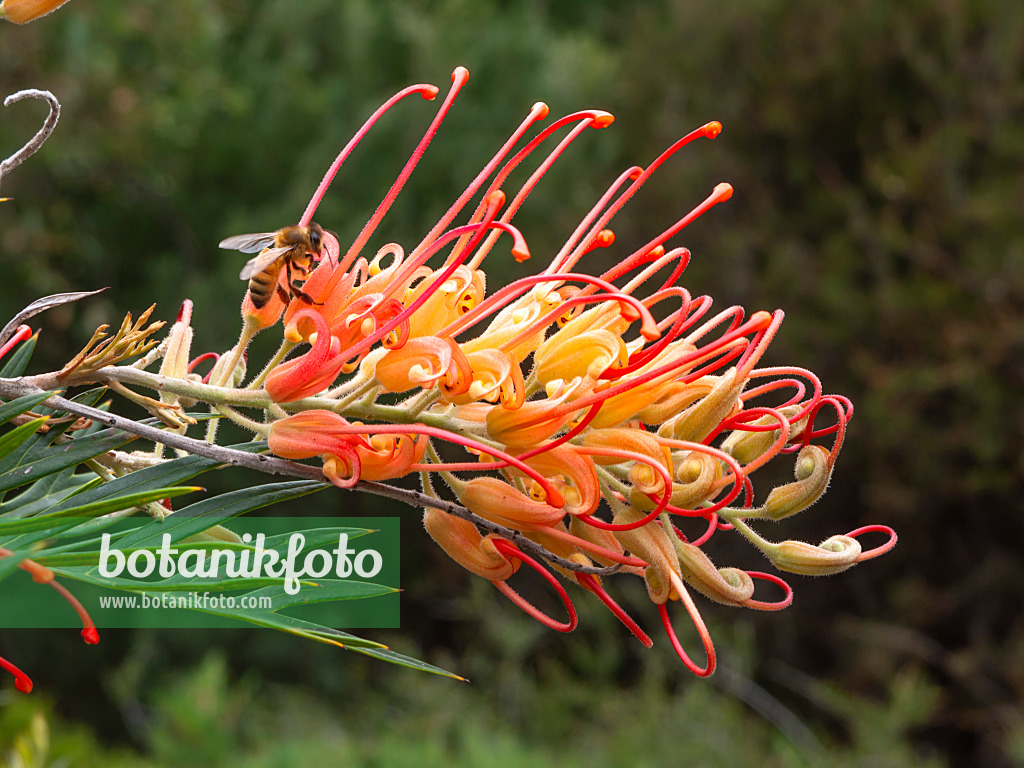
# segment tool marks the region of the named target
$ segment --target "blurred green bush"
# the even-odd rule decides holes
[[[1018,496],[1024,477],[1024,320],[1024,6],[1013,0],[817,3],[810,0],[658,0],[651,2],[351,1],[76,0],[54,16],[25,28],[0,27],[0,83],[5,94],[24,87],[50,88],[64,103],[63,121],[43,151],[3,182],[14,203],[0,207],[0,248],[7,271],[0,307],[6,315],[38,294],[111,285],[111,291],[82,309],[55,312],[43,319],[49,365],[58,365],[102,322],[157,301],[168,319],[185,296],[197,302],[197,348],[225,349],[236,334],[239,257],[214,247],[226,234],[273,229],[296,219],[337,149],[384,98],[411,81],[443,84],[454,65],[468,65],[472,80],[389,218],[385,238],[408,242],[426,231],[536,100],[548,101],[554,114],[595,106],[617,114],[616,124],[575,144],[518,217],[538,260],[557,247],[619,169],[651,161],[672,140],[712,118],[724,122],[724,134],[676,158],[615,222],[619,243],[637,244],[690,208],[720,180],[733,182],[737,195],[678,239],[695,253],[687,278],[691,290],[752,309],[782,307],[789,313],[768,362],[805,364],[858,407],[820,522],[822,536],[877,521],[897,527],[902,543],[892,555],[831,580],[798,582],[794,607],[782,615],[743,618],[713,606],[712,619],[748,622],[757,636],[751,676],[785,697],[781,664],[830,680],[864,701],[883,696],[899,669],[918,666],[940,693],[913,738],[961,765],[1010,766],[1024,730],[1024,627],[1021,616],[1024,528]],[[407,511],[406,625],[432,653],[483,654],[497,642],[464,607],[467,581],[425,547],[413,513]],[[407,103],[384,120],[338,178],[317,218],[346,240],[360,229],[433,113],[430,105]],[[37,128],[44,107],[19,104],[1,112],[0,155],[6,156]],[[647,662],[613,644],[601,648],[618,684],[628,689]],[[574,637],[533,651],[565,660]],[[16,638],[30,659],[53,650]],[[315,680],[322,670],[306,666],[299,680]],[[121,655],[135,640],[114,640]],[[50,661],[56,680],[66,663]]]

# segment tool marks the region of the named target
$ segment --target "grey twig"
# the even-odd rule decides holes
[[[0,163],[0,184],[4,176],[37,151],[47,139],[54,129],[59,118],[61,106],[56,97],[50,92],[46,90],[28,89],[13,93],[4,100],[4,106],[26,99],[32,98],[43,99],[49,103],[50,111],[42,127],[22,148]]]
[[[316,467],[262,454],[254,454],[217,445],[145,424],[55,395],[42,402],[44,406],[90,419],[102,424],[193,454],[210,458],[229,465],[246,467],[270,474],[291,476],[327,482],[321,470]],[[583,566],[555,555],[518,532],[477,516],[461,505],[411,490],[398,488],[382,483],[360,480],[353,489],[393,499],[417,508],[433,507],[470,521],[480,528],[512,541],[518,548],[566,569],[586,574],[605,575],[618,571],[620,566],[601,567]],[[0,379],[0,398],[14,398],[44,391],[17,379]]]

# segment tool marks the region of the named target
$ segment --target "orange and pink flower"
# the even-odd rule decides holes
[[[825,396],[817,377],[800,367],[757,368],[783,317],[782,311],[748,313],[736,306],[710,316],[711,299],[677,285],[691,252],[668,242],[705,212],[732,197],[732,186],[720,183],[694,208],[597,276],[576,271],[584,255],[616,246],[612,219],[664,163],[690,142],[718,137],[722,125],[713,121],[687,134],[645,167],[629,167],[616,178],[542,271],[486,294],[485,259],[502,233],[511,235],[513,259],[529,258],[525,237],[511,222],[532,191],[569,145],[589,130],[611,125],[612,115],[595,109],[571,114],[526,138],[549,111],[538,103],[424,238],[409,250],[388,242],[371,259],[362,255],[469,77],[460,67],[437,114],[374,215],[345,251],[333,243],[303,288],[311,303],[294,299],[284,312],[286,340],[311,342],[310,350],[270,371],[264,388],[278,404],[299,411],[270,424],[270,450],[287,458],[323,457],[325,474],[341,487],[418,472],[439,474],[474,519],[430,508],[423,519],[428,532],[455,561],[493,583],[531,615],[564,632],[575,626],[575,613],[566,594],[569,622],[557,622],[532,608],[505,582],[526,562],[565,594],[556,578],[522,549],[532,540],[556,570],[597,597],[646,645],[651,640],[605,591],[593,565],[618,563],[624,573],[641,574],[679,655],[696,674],[711,674],[715,649],[685,585],[720,603],[776,611],[792,598],[785,581],[759,572],[714,567],[702,548],[720,531],[736,530],[785,571],[826,573],[883,553],[895,543],[895,534],[882,526],[853,533],[888,533],[888,542],[864,554],[855,539],[834,538],[818,546],[797,542],[774,544],[756,534],[746,520],[777,519],[803,510],[824,493],[853,408],[842,396]],[[374,114],[336,159],[299,223],[308,223],[333,176],[373,123],[407,95],[434,99],[438,89],[422,84],[403,90]],[[796,481],[777,488],[755,507],[752,474],[778,456],[798,452]],[[671,629],[665,605],[680,600],[698,629],[708,661],[702,668],[689,659]],[[468,461],[442,461],[434,443],[462,446]],[[758,580],[777,586],[785,595],[773,603],[754,597]],[[513,173],[539,157],[515,193],[505,193]],[[334,382],[364,361],[358,377],[339,386]],[[512,531],[522,539],[482,533],[481,529]],[[456,223],[474,197],[479,202],[462,224]],[[814,424],[822,411],[834,415],[828,426]],[[783,402],[770,401],[788,388],[796,393]],[[835,435],[831,449],[810,442]],[[438,266],[427,263],[449,248]]]

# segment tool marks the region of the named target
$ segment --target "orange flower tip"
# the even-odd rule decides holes
[[[432,100],[436,97],[439,92],[438,86],[429,85],[425,85],[420,91],[421,96],[426,100]]]
[[[525,244],[520,245],[516,245],[512,248],[511,253],[517,262],[522,262],[528,260],[531,255],[528,248]]]
[[[733,188],[731,184],[727,183],[720,183],[715,188],[713,195],[716,199],[716,202],[723,202],[730,199],[733,194]]]
[[[602,229],[596,236],[594,242],[594,247],[606,248],[613,244],[615,240],[615,235],[613,231],[609,229]]]
[[[504,205],[506,198],[505,193],[499,189],[488,194],[486,201],[487,206],[490,207],[499,208]]]
[[[600,129],[611,125],[615,120],[614,116],[610,113],[602,111],[596,111],[592,119],[591,126],[596,129]]]
[[[660,338],[661,335],[657,328],[657,324],[652,320],[645,322],[641,329],[641,335],[648,341],[654,341]]]
[[[629,181],[634,181],[638,179],[646,171],[641,167],[637,166],[632,169],[632,171],[628,177]]]
[[[549,108],[547,104],[543,102],[536,102],[531,109],[531,113],[536,113],[539,120],[542,120],[547,118],[549,114]]]
[[[704,126],[703,131],[706,138],[713,139],[717,137],[722,132],[722,124],[717,121],[712,121]]]
[[[640,314],[634,306],[630,304],[620,304],[620,315],[622,319],[631,322],[640,318]]]
[[[469,73],[468,69],[462,66],[457,66],[453,72],[451,78],[453,83],[458,83],[463,84],[469,80]]]
[[[658,245],[650,250],[644,257],[644,262],[652,262],[656,261],[665,255],[666,251],[663,245]]]
[[[95,645],[99,643],[100,637],[98,630],[94,627],[88,627],[81,630],[81,635],[86,643],[89,645]]]
[[[749,322],[754,325],[759,329],[767,327],[772,322],[772,314],[764,310],[760,310],[751,315]]]

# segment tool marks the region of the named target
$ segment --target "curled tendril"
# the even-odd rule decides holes
[[[494,545],[504,556],[510,559],[518,559],[528,565],[549,582],[559,595],[567,611],[570,619],[566,622],[558,622],[545,614],[530,603],[504,582],[493,582],[498,589],[530,616],[552,629],[562,632],[571,632],[576,628],[578,619],[574,606],[567,592],[558,580],[546,569],[531,557],[525,554],[508,541],[498,538],[493,538]]]
[[[26,99],[41,99],[47,101],[49,105],[49,113],[40,129],[22,148],[0,163],[0,183],[8,173],[38,151],[52,133],[59,119],[61,108],[60,102],[49,90],[27,89],[9,95],[4,101],[4,107]]]

